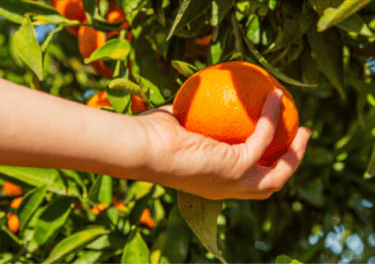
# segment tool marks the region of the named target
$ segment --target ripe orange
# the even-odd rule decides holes
[[[276,88],[280,88],[284,94],[282,101],[279,124],[272,142],[258,162],[261,165],[270,165],[286,152],[292,141],[298,129],[299,124],[298,113],[291,94],[273,77],[265,70],[255,65],[245,62],[233,61],[210,66],[198,72],[192,76],[182,85],[175,98],[173,105],[173,114],[187,130],[205,135],[219,141],[231,144],[243,143],[253,133],[263,105],[269,92]]]
[[[118,27],[121,29],[125,29],[129,28],[130,24],[129,23],[126,19],[126,15],[124,11],[116,4],[112,6],[112,9],[107,13],[106,17],[107,21],[112,22],[116,22],[125,21]],[[106,34],[107,39],[117,36],[120,34],[119,31],[111,31]],[[126,37],[128,41],[131,41],[132,35],[132,31],[128,31]]]
[[[7,215],[8,221],[7,220],[8,227],[11,232],[15,233],[19,231],[19,225],[20,225],[18,216],[16,214],[12,213],[8,213]]]
[[[51,0],[51,5],[59,12],[68,19],[75,20],[82,22],[86,19],[85,11],[83,5],[82,0]],[[75,36],[78,36],[79,26],[76,26],[72,27],[66,27],[67,31]]]
[[[131,97],[131,111],[132,113],[136,113],[142,111],[146,111],[148,109],[148,105],[144,102],[144,100],[137,96],[132,94]]]
[[[8,181],[6,181],[3,186],[2,188],[2,192],[6,195],[11,196],[18,196],[23,194],[22,190],[20,186]]]
[[[101,47],[105,45],[106,39],[106,33],[95,29],[91,27],[81,26],[78,32],[78,39],[79,51],[83,58],[89,58],[93,52]],[[103,61],[96,61],[89,64],[98,74],[105,76],[109,78],[112,77],[112,70],[105,65]]]
[[[104,90],[99,93],[95,95],[88,101],[87,105],[91,107],[97,108],[106,107],[111,107],[111,104],[107,97],[106,93]],[[144,102],[144,100],[139,97],[132,94],[131,97],[131,111],[132,113],[136,113],[141,111],[145,111],[148,109],[148,105]]]
[[[121,202],[118,198],[113,198],[112,201],[112,203],[118,210],[123,211],[127,208],[126,207],[125,204]]]
[[[155,224],[154,220],[153,220],[149,209],[146,208],[142,213],[141,217],[140,218],[140,223],[144,224],[150,228],[154,228],[156,224]]]
[[[88,102],[87,105],[91,107],[97,108],[106,107],[110,107],[112,106],[107,97],[105,90],[104,90],[99,93],[94,95]]]
[[[18,197],[14,199],[13,199],[10,205],[11,208],[16,209],[19,207],[23,199],[23,197]]]

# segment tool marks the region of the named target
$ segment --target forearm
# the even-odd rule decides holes
[[[119,174],[121,169],[123,174],[137,174],[142,167],[146,154],[145,135],[143,127],[135,117],[120,115],[88,107],[80,104],[26,88],[0,79],[0,133],[0,165],[25,166],[70,169],[105,174]]]

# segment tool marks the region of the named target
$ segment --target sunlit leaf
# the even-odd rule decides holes
[[[74,252],[78,252],[80,250],[86,245],[98,237],[102,235],[107,233],[104,226],[90,226],[85,229],[81,231],[72,234],[59,242],[53,249],[49,256],[44,262],[45,263],[60,262],[67,255]]]
[[[100,175],[96,178],[94,184],[90,190],[89,195],[90,200],[97,203],[99,202],[107,206],[109,206],[112,200],[112,176]]]
[[[39,187],[46,185],[48,186],[48,191],[63,195],[72,195],[76,196],[79,192],[75,184],[68,180],[57,170],[53,169],[35,168],[26,167],[4,166],[0,166],[0,173],[7,175],[7,177],[16,179],[32,186]]]
[[[321,17],[318,22],[318,31],[323,31],[334,25],[335,25],[343,21],[350,16],[355,13],[366,5],[372,1],[370,0],[346,0],[337,8],[335,8],[331,7],[324,10],[324,13]]]
[[[121,263],[149,263],[149,250],[146,243],[145,242],[140,234],[135,229],[129,237],[124,249],[121,259]]]
[[[276,264],[302,264],[302,262],[300,262],[297,260],[291,258],[285,255],[281,255],[276,258]]]
[[[15,23],[21,24],[26,14],[33,14],[38,15],[40,19],[44,18],[46,20],[53,21],[57,24],[63,23],[68,24],[72,24],[72,22],[68,19],[63,16],[57,11],[50,6],[33,1],[21,0],[0,0],[0,16],[4,17],[11,21]]]
[[[188,63],[182,61],[178,61],[174,60],[173,62],[172,60],[172,66],[181,74],[186,77],[190,77],[191,76],[197,71],[196,67]]]
[[[105,43],[105,45],[94,51],[90,57],[90,58],[86,59],[84,63],[89,63],[94,61],[103,60],[120,60],[124,61],[128,58],[127,57],[130,52],[131,47],[128,41],[124,39],[111,39]]]
[[[42,55],[41,49],[35,37],[34,27],[33,27],[29,18],[25,18],[22,23],[21,27],[14,33],[15,44],[15,48],[18,54],[22,59],[30,68],[37,76],[39,80],[43,79]]]

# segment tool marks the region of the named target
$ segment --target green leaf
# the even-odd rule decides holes
[[[197,72],[197,68],[194,66],[188,63],[181,61],[174,60],[171,62],[173,67],[181,74],[186,77],[190,77],[191,76],[196,72]]]
[[[165,103],[165,100],[159,88],[153,83],[149,80],[141,76],[140,77],[140,84],[144,91],[147,91],[147,96],[154,106],[155,105],[161,105]]]
[[[63,175],[59,171],[54,169],[34,168],[27,167],[5,166],[0,166],[0,173],[3,173],[8,178],[13,178],[35,187],[40,187],[44,185],[48,185],[48,191],[49,191],[62,195],[78,196],[79,192],[75,184],[74,184]]]
[[[75,260],[74,260],[73,264],[91,263],[97,263],[101,262],[99,260],[103,253],[102,251],[87,251],[85,250],[80,256],[80,257]]]
[[[264,17],[267,15],[269,6],[268,8],[267,3],[267,2],[260,1],[254,0],[242,0],[237,2],[237,6],[238,10],[246,16],[255,15],[262,17]]]
[[[35,36],[34,28],[29,18],[25,18],[22,23],[21,27],[14,33],[15,45],[15,49],[20,57],[30,68],[37,76],[39,80],[43,79],[42,54],[41,49]]]
[[[283,21],[281,26],[279,27],[276,39],[268,48],[264,53],[272,52],[281,49],[290,45],[299,39],[306,33],[309,28],[311,24],[311,20],[309,20],[302,14],[298,13],[291,8],[287,5],[283,5]]]
[[[149,100],[146,94],[145,89],[142,89],[142,87],[126,78],[115,78],[117,79],[113,79],[108,85],[108,88],[111,89],[116,89],[125,91],[128,93],[133,94],[139,97],[145,101],[145,102],[149,102]]]
[[[353,15],[349,17],[342,22],[336,25],[339,27],[339,28],[350,32],[354,32],[360,35],[367,37],[373,37],[374,35],[370,28],[369,27],[358,14],[353,14]]]
[[[50,203],[48,205],[40,216],[36,223],[35,228],[34,240],[40,245],[43,245],[52,240],[56,236],[59,231],[64,225],[72,209],[71,206],[72,198],[66,197],[59,197]]]
[[[126,18],[129,22],[129,23],[133,25],[133,21],[138,14],[142,9],[142,7],[149,1],[139,0],[118,0],[119,3],[121,7],[122,7],[126,14]]]
[[[153,245],[151,252],[151,259],[152,263],[185,263],[186,257],[187,257],[191,234],[190,231],[177,206],[174,206],[170,212],[166,229],[164,232],[160,233],[157,239]]]
[[[109,100],[111,104],[117,113],[130,113],[130,101],[131,103],[130,95],[129,93],[123,90],[115,89],[106,89],[106,93]]]
[[[91,226],[82,231],[77,232],[67,237],[61,241],[55,246],[47,259],[43,263],[61,262],[65,256],[72,253],[80,251],[81,249],[89,243],[94,240],[98,237],[107,233],[104,226]]]
[[[134,207],[133,207],[129,216],[129,218],[130,224],[135,226],[139,224],[140,218],[144,210],[147,206],[153,196],[155,190],[155,186],[154,184],[147,194],[140,199],[138,200],[136,200]]]
[[[93,17],[95,16],[95,12],[97,8],[97,1],[95,0],[82,0],[83,6],[85,10],[86,18],[88,23],[93,23]]]
[[[38,208],[42,202],[46,194],[47,190],[47,186],[45,185],[41,187],[31,191],[26,194],[25,195],[21,204],[17,210],[19,218],[20,224],[20,230],[22,231],[25,226],[27,222],[31,217],[32,215]]]
[[[203,14],[206,10],[206,9],[210,7],[212,3],[212,0],[204,0],[196,1],[195,0],[193,4],[190,4],[192,0],[184,0],[179,9],[170,31],[167,38],[167,41],[171,38],[173,34],[186,25],[190,23],[196,19]]]
[[[139,232],[138,232],[134,229],[130,236],[129,237],[124,249],[121,259],[121,263],[149,263],[149,250],[145,242]]]
[[[22,23],[26,14],[34,14],[40,16],[35,18],[38,20],[38,18],[48,20],[55,24],[65,23],[68,24],[72,24],[72,22],[68,19],[63,16],[57,11],[53,8],[51,6],[31,1],[23,0],[0,0],[0,15],[13,22],[18,24]]]
[[[332,28],[321,33],[317,32],[313,29],[309,30],[307,35],[311,47],[319,66],[328,79],[331,83],[338,91],[342,98],[345,98],[344,68],[343,61],[343,42],[339,31],[335,28]]]
[[[371,157],[369,162],[367,166],[366,173],[365,171],[364,177],[365,179],[369,179],[373,177],[375,174],[375,144],[374,144]]]
[[[330,7],[324,10],[324,14],[320,18],[317,25],[318,27],[318,31],[322,31],[326,30],[332,26],[337,24],[343,21],[350,16],[355,13],[366,5],[372,1],[370,0],[346,0],[337,8]]]
[[[105,45],[94,51],[89,58],[85,60],[85,63],[89,63],[94,61],[103,60],[119,60],[124,61],[128,58],[127,57],[130,52],[131,48],[130,44],[127,40],[123,39],[111,39],[105,43]]]
[[[190,194],[181,191],[177,191],[177,198],[178,206],[180,210],[181,214],[188,224],[189,226],[199,239],[205,248],[223,263],[226,263],[220,252],[218,248],[217,241],[217,217],[222,211],[223,202],[215,200],[209,200],[196,195]]]
[[[96,179],[92,187],[89,192],[89,199],[94,202],[97,203],[99,202],[106,205],[108,207],[110,204],[112,200],[112,177],[104,175],[99,175]]]
[[[220,1],[222,0],[213,0],[212,3],[212,14],[211,25],[215,27],[218,26],[223,19],[234,5],[234,0]]]
[[[297,260],[291,258],[285,255],[281,255],[276,258],[276,263],[279,264],[302,264],[302,262],[300,262]]]
[[[126,241],[126,237],[122,235],[120,235],[113,233],[108,233],[110,234],[103,235],[99,237],[90,243],[86,246],[87,249],[98,250],[108,249],[113,248],[113,249],[117,248],[122,247],[125,245]]]
[[[152,2],[152,7],[157,18],[158,22],[164,26],[165,26],[166,20],[165,14],[164,10],[162,6],[163,4],[163,0],[155,0],[153,1]]]
[[[292,85],[301,87],[312,88],[316,87],[315,83],[314,85],[302,83],[298,81],[287,76],[278,70],[273,67],[264,57],[260,52],[256,50],[256,49],[249,40],[245,37],[243,38],[247,46],[250,51],[263,67],[274,76],[284,82]],[[244,32],[242,30],[242,35],[245,36]]]

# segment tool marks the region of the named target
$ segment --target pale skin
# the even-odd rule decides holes
[[[274,167],[259,166],[255,164],[272,140],[277,125],[282,95],[281,90],[275,90],[269,94],[262,110],[262,114],[255,131],[243,144],[231,145],[219,142],[195,133],[187,132],[173,116],[171,105],[147,112],[139,116],[129,116],[96,109],[74,102],[37,91],[0,79],[0,165],[39,167],[74,170],[108,175],[119,178],[131,179],[150,182],[177,189],[211,199],[266,199],[281,188],[293,174],[302,160],[311,131],[307,128],[300,127],[287,153],[280,158]]]

